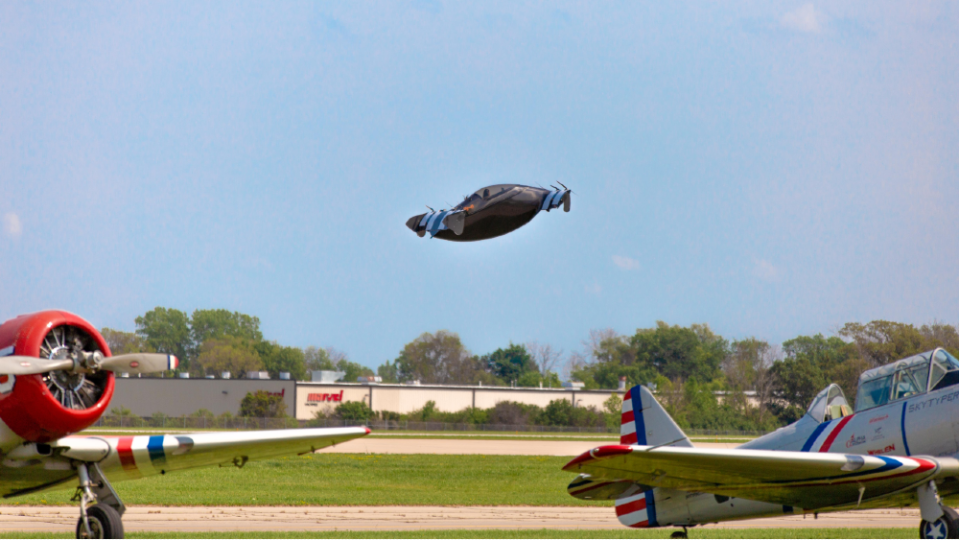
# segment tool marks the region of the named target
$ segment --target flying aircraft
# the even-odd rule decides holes
[[[430,212],[411,217],[405,224],[421,238],[429,233],[432,238],[463,242],[489,239],[509,233],[528,223],[541,211],[549,211],[562,205],[565,212],[569,212],[571,191],[564,186],[553,190],[514,184],[500,184],[482,188],[451,209],[436,211],[430,208]]]
[[[921,514],[920,538],[959,538],[959,516],[942,498],[959,494],[959,374],[959,361],[941,348],[863,372],[859,378],[855,409],[851,410],[840,388],[834,383],[818,394],[801,420],[733,449],[696,448],[645,386],[634,386],[624,395],[620,444],[597,447],[570,461],[563,470],[582,473],[567,488],[570,494],[580,499],[614,500],[619,521],[628,527],[684,527],[672,537],[686,538],[686,527],[729,520],[873,508],[918,506]]]
[[[124,504],[106,477],[125,480],[207,466],[244,466],[247,461],[307,453],[369,434],[366,427],[279,430],[254,432],[98,437],[69,436],[92,425],[106,410],[113,395],[116,371],[137,374],[176,369],[179,359],[167,354],[128,354],[112,356],[103,337],[88,321],[64,311],[44,311],[11,319],[0,325],[0,494],[7,498],[59,487],[72,482],[76,485],[80,516],[76,528],[77,538],[122,538]]]

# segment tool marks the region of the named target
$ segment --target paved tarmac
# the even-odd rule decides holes
[[[427,506],[405,507],[178,507],[138,506],[128,509],[124,517],[124,529],[130,532],[271,531],[329,531],[338,530],[371,531],[466,529],[621,529],[612,508],[528,507],[443,507]],[[726,523],[706,527],[743,528],[801,527],[806,528],[841,527],[918,527],[918,512],[914,510],[871,510],[820,515],[818,520],[812,517],[794,516]],[[0,532],[65,532],[75,530],[78,514],[74,507],[0,507]]]

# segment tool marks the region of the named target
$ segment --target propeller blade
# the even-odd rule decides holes
[[[563,189],[569,191],[569,188],[568,188],[560,182],[557,182],[559,185],[563,187]]]
[[[0,373],[10,375],[24,375],[39,374],[59,370],[69,370],[74,368],[74,363],[72,359],[56,360],[51,360],[33,357],[17,356],[8,356],[0,358]]]
[[[551,187],[555,190],[559,190],[560,189],[555,186],[551,185],[549,186]]]
[[[177,357],[173,355],[154,353],[131,353],[104,358],[98,367],[103,370],[118,372],[124,372],[133,374],[144,373],[151,373],[176,369],[179,363]]]

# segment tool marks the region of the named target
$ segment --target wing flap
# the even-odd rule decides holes
[[[940,472],[940,464],[936,459],[759,450],[728,450],[695,448],[612,445],[596,448],[576,458],[563,468],[568,471],[589,474],[595,479],[628,480],[644,485],[743,498],[811,509],[849,504],[887,495],[918,485]]]

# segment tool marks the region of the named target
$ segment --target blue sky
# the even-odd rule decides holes
[[[452,330],[478,355],[515,341],[549,343],[568,352],[581,349],[590,329],[610,327],[625,334],[663,319],[672,324],[706,323],[728,338],[758,337],[776,343],[802,334],[831,333],[847,321],[959,322],[959,97],[959,5],[948,2],[783,2],[663,3],[487,2],[232,2],[0,3],[0,319],[51,307],[76,312],[100,327],[134,330],[133,318],[155,307],[226,308],[259,316],[265,336],[291,346],[334,346],[365,365],[380,365],[423,331]],[[460,244],[418,238],[403,226],[406,218],[493,183],[558,183],[574,188],[573,212],[544,214],[511,235],[487,242]]]

